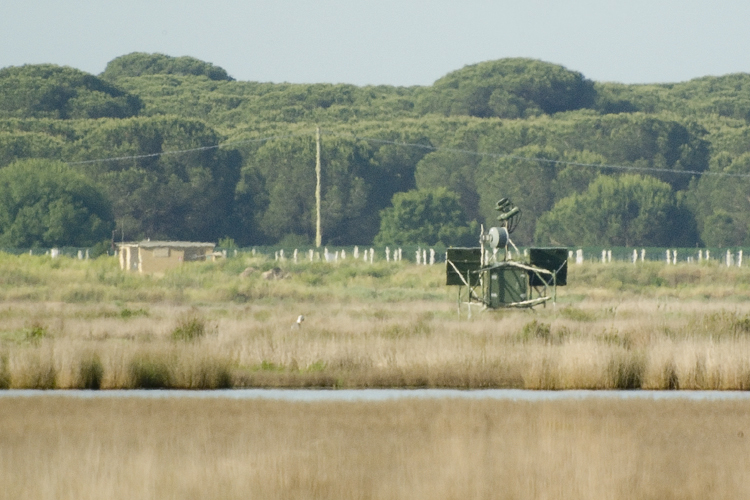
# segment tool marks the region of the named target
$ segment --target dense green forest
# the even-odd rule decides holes
[[[476,232],[479,224],[494,225],[496,200],[507,196],[522,209],[522,221],[512,238],[518,244],[657,246],[750,246],[750,73],[708,77],[672,84],[636,85],[596,82],[561,66],[530,59],[503,59],[463,67],[424,87],[237,82],[223,69],[195,58],[135,53],[113,59],[99,76],[55,64],[0,68],[0,246],[90,245],[117,233],[117,239],[233,240],[240,245],[310,243],[315,239],[316,127],[322,130],[322,241],[329,245],[420,243],[462,244]]]

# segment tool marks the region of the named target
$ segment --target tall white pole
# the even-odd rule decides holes
[[[319,125],[316,129],[316,190],[315,194],[316,200],[316,247],[320,247],[322,243],[321,222],[321,135],[320,128]]]

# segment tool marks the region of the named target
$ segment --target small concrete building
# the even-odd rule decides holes
[[[145,274],[160,274],[170,269],[180,266],[183,262],[198,261],[204,261],[211,258],[215,244],[202,242],[162,241],[140,241],[142,242],[117,243],[120,265],[121,269],[131,272],[137,272]]]

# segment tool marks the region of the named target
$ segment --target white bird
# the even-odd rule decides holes
[[[295,324],[292,325],[292,329],[297,329],[301,328],[301,325],[304,320],[305,319],[303,315],[299,315],[297,319]]]

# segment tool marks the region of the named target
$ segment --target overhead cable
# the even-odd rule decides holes
[[[387,144],[399,146],[419,148],[437,152],[437,151],[502,159],[510,159],[522,161],[553,164],[567,166],[575,166],[592,168],[664,173],[700,176],[713,176],[743,178],[750,178],[750,174],[688,170],[675,170],[663,168],[591,163],[584,163],[533,157],[528,157],[509,154],[481,152],[463,149],[439,147],[423,144],[402,142],[358,136],[354,134],[345,134],[330,132],[326,132],[327,135],[350,137],[368,142]]]
[[[441,147],[423,144],[389,140],[360,136],[353,134],[322,131],[326,135],[340,137],[347,137],[372,143],[387,144],[403,147],[417,148],[435,152],[446,152],[465,155],[522,161],[536,163],[543,163],[555,165],[642,172],[647,173],[663,173],[677,175],[706,176],[741,178],[750,178],[750,173],[740,173],[686,170],[675,170],[664,168],[621,165],[597,163],[586,163],[535,157],[529,157],[510,154],[474,151],[465,149]],[[311,135],[316,132],[313,131],[236,141],[230,141],[214,145],[188,149],[167,151],[148,154],[101,158],[89,160],[65,162],[70,165],[78,165],[133,160],[170,155],[177,155],[241,145]]]
[[[256,139],[251,139],[236,141],[230,141],[214,145],[188,149],[166,151],[155,153],[114,157],[110,157],[79,161],[64,162],[69,165],[79,165],[97,163],[114,162],[119,161],[140,159],[172,155],[178,155],[228,147],[229,146],[237,146],[245,144],[264,142],[272,140],[289,138],[299,136],[310,135],[307,131],[306,133],[291,134],[265,137]]]

